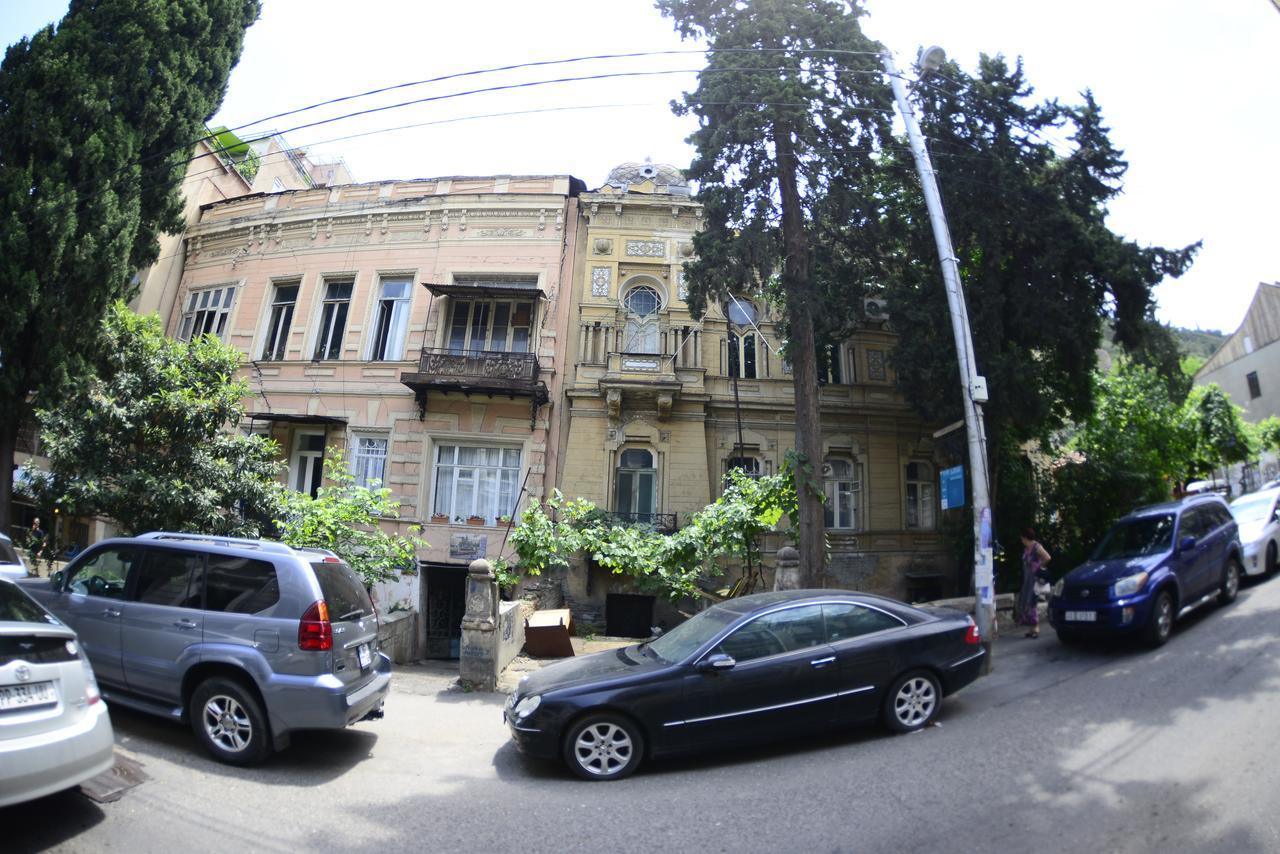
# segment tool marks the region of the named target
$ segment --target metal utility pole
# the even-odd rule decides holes
[[[958,358],[967,435],[973,510],[975,615],[986,656],[983,670],[988,673],[992,665],[992,631],[994,618],[993,543],[984,424],[981,406],[988,398],[985,378],[978,375],[957,260],[952,245],[934,170],[907,95],[906,88],[889,51],[882,53],[884,66],[905,124],[910,145],[920,177],[940,260]],[[931,47],[921,53],[921,67],[937,67],[945,57],[941,48]]]

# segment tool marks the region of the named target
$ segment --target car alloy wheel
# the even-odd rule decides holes
[[[238,703],[235,698],[220,694],[212,697],[206,702],[203,713],[203,724],[209,738],[223,750],[234,753],[242,752],[251,743],[253,727],[245,708]]]
[[[1237,558],[1229,558],[1224,568],[1223,578],[1218,599],[1220,604],[1226,605],[1234,601],[1238,595],[1241,571]]]
[[[1165,643],[1170,636],[1174,617],[1174,609],[1172,595],[1165,589],[1159,593],[1154,604],[1147,631],[1147,641],[1152,646],[1159,646]]]
[[[596,715],[584,719],[571,728],[565,747],[565,757],[572,770],[580,777],[591,780],[616,780],[629,775],[639,764],[643,749],[643,741],[637,728],[629,721],[616,715]]]
[[[941,695],[940,687],[935,677],[925,671],[917,671],[901,677],[895,682],[886,698],[884,713],[885,723],[893,730],[903,733],[918,731],[930,723],[938,711]]]
[[[244,766],[255,764],[266,758],[271,752],[270,735],[267,728],[267,719],[255,692],[237,679],[222,677],[212,677],[201,683],[192,694],[188,708],[188,716],[193,730],[215,759],[230,764]]]

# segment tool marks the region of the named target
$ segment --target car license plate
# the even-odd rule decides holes
[[[1096,622],[1097,616],[1096,612],[1092,611],[1065,611],[1065,617],[1066,621],[1081,622]]]
[[[0,687],[0,711],[54,704],[58,699],[52,682],[39,682],[30,684],[6,686]]]
[[[372,657],[370,644],[366,643],[358,646],[357,650],[359,665],[362,669],[366,669],[371,665]]]

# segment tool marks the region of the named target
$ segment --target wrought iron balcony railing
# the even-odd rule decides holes
[[[481,350],[454,350],[450,348],[422,348],[417,371],[401,373],[401,382],[415,391],[421,412],[425,414],[428,392],[522,396],[531,397],[531,425],[535,418],[537,407],[548,401],[546,384],[539,380],[539,364],[536,354]]]

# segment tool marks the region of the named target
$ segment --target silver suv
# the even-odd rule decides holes
[[[29,579],[21,585],[77,632],[108,702],[188,723],[216,760],[238,765],[254,764],[288,745],[293,730],[341,728],[361,720],[380,718],[390,683],[391,661],[377,650],[378,619],[370,597],[357,574],[328,550],[298,549],[272,541],[157,532],[133,538],[109,539],[93,545],[49,580]]]

